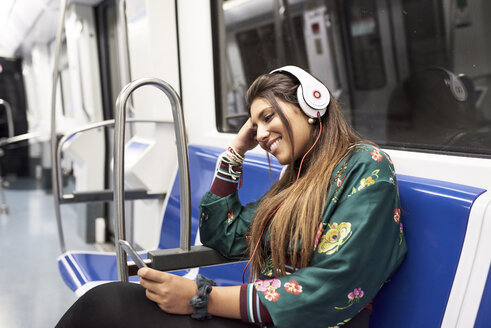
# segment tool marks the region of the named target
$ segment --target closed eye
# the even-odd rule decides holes
[[[264,117],[264,121],[267,123],[268,122],[273,118],[274,114],[274,113],[274,112],[267,115]]]

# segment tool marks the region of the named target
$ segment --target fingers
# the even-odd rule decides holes
[[[252,127],[252,121],[250,117],[248,119],[243,125],[244,126]]]
[[[162,293],[170,282],[171,276],[169,273],[163,272],[149,268],[141,268],[137,273],[140,277],[140,285],[146,289],[157,295]]]
[[[140,285],[144,288],[146,289],[146,297],[150,300],[157,303],[161,303],[162,301],[163,293],[165,293],[165,287],[160,283],[155,282],[151,280],[148,280],[142,277],[140,279]]]
[[[152,281],[158,283],[164,283],[169,278],[169,274],[165,272],[160,271],[146,267],[139,269],[137,273],[140,277],[145,279],[146,280]]]
[[[149,289],[146,289],[146,297],[150,300],[157,303],[160,303],[161,299],[160,295],[156,293]]]
[[[145,278],[140,278],[140,285],[146,289],[155,289],[157,283],[154,282],[150,280],[146,280]]]
[[[250,118],[249,118],[244,125],[244,126],[247,130],[249,134],[254,134],[256,133],[256,129],[252,124],[252,122]]]

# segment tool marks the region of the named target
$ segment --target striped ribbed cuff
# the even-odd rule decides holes
[[[254,284],[242,284],[240,292],[240,308],[241,320],[245,322],[258,323],[272,323],[272,320],[268,311],[261,302],[254,286]]]
[[[221,162],[217,171],[211,187],[210,192],[220,197],[224,197],[236,191],[237,191],[237,187],[240,179],[234,180],[229,176],[221,173],[220,170],[228,171],[230,165],[222,162]],[[235,169],[236,172],[238,172],[242,169]]]

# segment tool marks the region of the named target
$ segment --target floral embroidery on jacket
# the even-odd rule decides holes
[[[374,150],[370,152],[370,154],[372,157],[372,159],[378,162],[380,162],[381,161],[383,157],[378,150]]]
[[[355,303],[358,303],[361,298],[363,298],[364,294],[364,291],[360,288],[355,288],[354,290],[347,295],[348,299],[348,305],[343,307],[336,307],[334,308],[340,310],[345,309],[351,306]]]
[[[280,293],[279,293],[274,289],[269,289],[266,291],[262,293],[264,294],[266,299],[269,301],[275,302],[279,299]]]
[[[315,250],[317,248],[318,244],[319,241],[325,229],[325,223],[323,223],[321,222],[318,227],[317,230],[314,241],[314,245],[313,249]]]
[[[326,255],[330,255],[336,252],[339,248],[342,245],[349,239],[352,233],[351,230],[351,223],[347,222],[342,222],[341,224],[333,223],[328,225],[329,229],[324,235],[319,245],[318,252],[321,253],[325,253]]]
[[[261,275],[268,277],[273,277],[273,269],[274,269],[272,260],[270,257],[265,263],[264,267],[262,270]]]
[[[257,291],[263,292],[265,298],[269,301],[275,302],[279,299],[280,295],[281,294],[276,291],[277,288],[281,287],[281,281],[277,279],[263,280],[259,280],[259,279],[254,282],[254,285]]]
[[[400,240],[399,245],[401,245],[404,237],[403,229],[403,225],[401,222],[399,226],[400,228],[400,232],[399,237],[400,235]]]
[[[335,203],[337,203],[339,199],[339,195],[340,195],[344,188],[345,187],[341,185],[341,186],[336,189],[333,195],[332,200]]]
[[[297,281],[293,280],[290,281],[284,284],[284,287],[286,291],[287,292],[295,295],[299,295],[303,290],[301,285],[299,285]]]
[[[353,186],[351,193],[347,196],[349,197],[356,193],[358,191],[360,191],[374,184],[375,182],[379,177],[379,175],[380,169],[377,169],[373,171],[372,172],[368,177],[364,178],[361,179],[360,184],[358,188],[354,187]]]
[[[394,211],[394,220],[396,224],[399,224],[400,222],[400,210],[399,208],[395,208]]]
[[[330,183],[336,186],[336,188],[333,194],[332,200],[335,204],[339,200],[339,196],[343,190],[344,188],[343,183],[346,177],[346,175],[342,176],[341,178],[342,173],[346,170],[347,166],[347,159],[343,164],[341,168],[336,172],[336,174]]]
[[[370,145],[359,145],[355,148],[355,152],[360,152],[365,151],[369,152],[374,150],[380,152],[380,149],[374,146]]]
[[[341,178],[338,178],[336,182],[336,186],[339,187],[341,186],[343,182],[346,177],[346,175]]]
[[[231,211],[227,214],[227,223],[230,224],[232,223],[234,218],[234,214],[233,210]]]
[[[331,326],[327,328],[341,328],[339,327],[345,324],[351,320],[353,318],[349,318],[347,319],[346,319],[341,322],[337,323],[337,325],[335,326]]]
[[[365,178],[360,181],[360,187],[359,185],[358,190],[361,190],[375,183],[375,182],[371,176]]]

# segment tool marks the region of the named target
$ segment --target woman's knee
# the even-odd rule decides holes
[[[97,286],[87,292],[77,300],[61,319],[58,326],[61,327],[104,326],[109,323],[115,324],[124,320],[130,316],[142,310],[142,308],[151,308],[158,307],[146,298],[144,288],[137,284],[129,283],[114,282]]]

